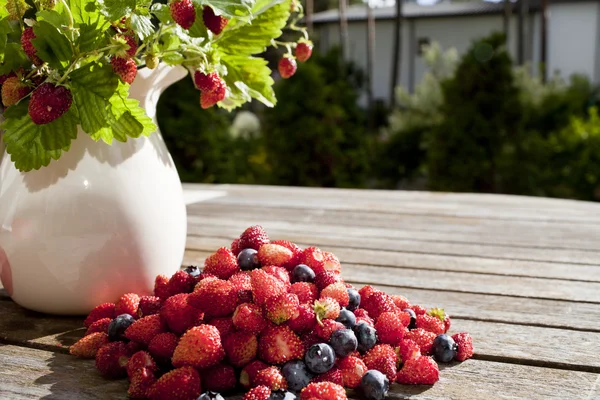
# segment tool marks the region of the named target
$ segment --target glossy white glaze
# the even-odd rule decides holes
[[[96,142],[80,130],[70,149],[57,161],[52,161],[49,166],[36,171],[21,173],[14,166],[9,155],[5,155],[0,166],[0,275],[3,284],[15,302],[28,309],[47,313],[67,315],[85,314],[101,302],[114,302],[125,292],[151,294],[156,274],[171,275],[180,267],[185,249],[186,233],[186,212],[181,184],[176,168],[159,132],[123,143],[115,141],[112,146]],[[161,93],[171,84],[183,78],[188,73],[184,68],[161,65],[155,70],[141,69],[131,88],[131,94],[156,122],[156,106]]]

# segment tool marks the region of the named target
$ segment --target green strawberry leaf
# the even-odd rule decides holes
[[[0,19],[4,19],[5,18],[9,15],[7,7],[7,0],[0,0]]]
[[[37,50],[37,56],[48,63],[52,67],[58,69],[66,67],[73,56],[73,53],[69,39],[50,23],[46,21],[39,21],[33,28],[36,38],[31,41],[34,46]]]
[[[91,17],[86,23],[82,23],[79,25],[80,35],[77,41],[77,45],[81,52],[87,52],[95,49],[105,47],[108,43],[109,37],[106,31],[110,24],[106,19],[99,14],[96,14],[93,18]]]
[[[68,26],[69,22],[68,16],[60,13],[55,10],[43,10],[37,12],[36,16],[38,21],[45,21],[57,28],[60,29],[65,26]]]
[[[132,13],[136,6],[136,0],[104,0],[104,6],[102,10],[102,13],[107,16],[110,21],[116,21]]]
[[[228,101],[222,101],[223,108],[231,109],[239,106],[245,102],[250,100],[250,97],[257,99],[268,107],[274,107],[276,103],[276,98],[272,86],[274,83],[267,61],[261,58],[230,55],[224,55],[221,60],[226,67],[228,72],[224,79],[231,91],[232,96],[228,96]]]
[[[100,10],[99,10],[97,2],[93,0],[68,0],[72,15],[75,22],[79,24],[89,23],[92,21],[96,21],[100,15]]]
[[[82,87],[100,97],[108,100],[115,92],[119,85],[119,77],[114,73],[110,64],[90,63],[77,69],[70,74],[72,84]]]
[[[155,16],[161,23],[165,24],[169,24],[173,22],[171,15],[170,9],[168,5],[160,3],[156,3],[152,5],[151,9],[151,13],[155,15]]]
[[[221,15],[230,19],[236,17],[242,19],[249,19],[251,16],[251,12],[256,0],[192,0],[194,4],[202,6],[207,5],[212,7],[217,15]]]
[[[150,117],[148,117],[144,109],[139,106],[139,101],[129,98],[129,86],[121,83],[117,92],[111,97],[110,102],[116,123],[113,127],[113,131],[117,131],[127,136],[136,138],[142,135],[148,136],[158,129]]]
[[[76,115],[75,107],[71,107],[68,112],[49,124],[42,125],[40,141],[44,149],[50,151],[65,149],[69,149],[71,141],[77,137],[77,129],[78,121]]]
[[[25,68],[30,66],[31,62],[21,47],[20,43],[7,43],[5,48],[4,55],[4,62],[0,66],[0,74],[7,74],[11,71],[17,70],[21,67]]]
[[[130,19],[132,28],[137,34],[140,40],[143,40],[154,33],[154,26],[150,17],[149,16],[138,14],[137,12],[132,14]]]
[[[6,46],[8,42],[8,36],[12,31],[12,29],[8,20],[9,19],[3,18],[5,19],[0,20],[0,63],[4,62],[4,58],[6,49]]]

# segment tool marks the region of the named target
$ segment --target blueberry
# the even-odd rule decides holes
[[[432,349],[434,357],[438,362],[447,363],[451,361],[457,355],[458,346],[455,342],[451,336],[444,334],[439,334],[434,340]]]
[[[416,314],[412,309],[408,308],[407,308],[402,311],[409,314],[411,318],[408,328],[410,330],[416,329]]]
[[[377,334],[375,328],[371,326],[365,322],[359,322],[353,329],[357,339],[358,344],[357,348],[359,352],[363,353],[374,347],[377,341]]]
[[[136,320],[129,314],[121,314],[111,321],[108,328],[108,333],[109,341],[119,341],[126,340],[124,334],[125,330]]]
[[[308,266],[304,264],[299,264],[293,269],[292,276],[292,283],[301,282],[313,282],[315,278],[315,274],[313,270]]]
[[[334,365],[336,357],[333,349],[330,345],[323,343],[319,343],[311,346],[305,355],[305,362],[309,370],[314,373],[319,374],[324,373],[330,370]]]
[[[308,370],[306,364],[302,361],[296,360],[294,361],[290,361],[283,365],[282,370],[282,374],[285,378],[288,384],[288,389],[293,390],[291,391],[299,392],[305,387],[309,384],[313,376]]]
[[[330,338],[330,344],[334,350],[337,356],[341,357],[345,357],[357,350],[358,343],[356,337],[354,333],[351,329],[342,329],[333,332]]]
[[[350,311],[345,308],[342,308],[338,317],[336,321],[341,323],[347,328],[352,329],[356,324],[356,317],[354,313]]]
[[[389,381],[386,375],[376,370],[369,370],[363,376],[361,380],[361,388],[363,393],[366,400],[383,400],[387,395],[389,388]]]
[[[281,389],[273,391],[272,390],[271,394],[268,399],[271,400],[293,400],[297,398],[296,395],[288,391]]]
[[[203,393],[195,400],[224,400],[223,396],[219,393],[210,391],[208,391]]]
[[[258,259],[258,252],[252,248],[248,248],[242,250],[237,257],[240,268],[245,271],[256,269],[262,267]]]
[[[202,273],[202,269],[196,266],[189,266],[185,268],[184,271],[193,277],[197,278]]]
[[[361,297],[359,293],[356,289],[352,288],[347,288],[347,292],[349,296],[349,304],[346,308],[351,311],[353,311],[359,307],[361,299]]]

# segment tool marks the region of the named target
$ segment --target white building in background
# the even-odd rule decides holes
[[[413,3],[403,4],[402,48],[400,68],[400,83],[411,91],[421,79],[426,69],[424,62],[419,54],[419,44],[436,41],[445,49],[453,47],[461,54],[467,50],[473,40],[487,35],[494,31],[502,32],[504,28],[504,5],[500,3],[475,2],[459,3],[444,2],[431,6],[424,6]],[[549,0],[547,35],[547,75],[557,73],[566,78],[575,73],[586,74],[594,83],[600,83],[600,0]],[[376,44],[373,77],[373,88],[374,98],[389,101],[393,47],[395,7],[384,7],[373,9],[376,22]],[[348,7],[349,33],[349,43],[348,56],[366,71],[367,37],[366,8],[362,5]],[[539,0],[529,0],[529,9],[524,22],[524,62],[540,63],[541,49],[541,22]],[[339,26],[337,9],[314,14],[314,33],[321,51],[339,43]],[[509,22],[509,50],[514,60],[518,60],[518,6],[513,4],[512,16]]]

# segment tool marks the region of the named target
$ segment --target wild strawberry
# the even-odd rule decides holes
[[[123,314],[128,314],[132,316],[138,315],[137,314],[140,298],[137,294],[133,293],[128,293],[118,298],[120,299],[116,302],[115,309],[115,315],[117,316]]]
[[[349,297],[346,286],[342,281],[337,283],[331,284],[326,287],[321,291],[320,296],[323,297],[329,297],[335,299],[339,303],[340,307],[344,307],[348,306],[349,302]]]
[[[98,351],[101,347],[109,343],[108,336],[105,332],[96,332],[89,335],[85,336],[79,340],[69,348],[69,353],[77,357],[84,358],[95,358]]]
[[[31,92],[32,88],[25,84],[17,76],[7,78],[2,87],[1,93],[2,97],[2,102],[5,107],[9,107],[17,103]]]
[[[107,318],[103,318],[97,321],[96,321],[89,326],[85,334],[85,336],[87,336],[93,333],[99,332],[108,333],[108,327],[113,319]]]
[[[148,352],[143,350],[135,353],[130,357],[126,367],[127,374],[131,380],[136,371],[146,368],[153,372],[157,372],[158,368],[154,360]]]
[[[162,301],[159,297],[153,296],[141,296],[138,306],[138,310],[137,317],[140,318],[145,316],[152,315],[159,313],[162,306]]]
[[[197,88],[202,91],[211,92],[215,90],[219,86],[219,82],[221,79],[218,74],[214,72],[207,74],[201,71],[197,70],[194,74],[194,82]]]
[[[424,306],[417,305],[413,305],[409,307],[409,308],[413,310],[417,316],[420,315],[426,314],[427,312],[426,308],[422,307]]]
[[[231,333],[235,332],[236,330],[231,317],[221,317],[217,318],[213,318],[206,322],[208,324],[216,327],[219,332],[220,336],[223,338]]]
[[[218,365],[205,369],[201,370],[201,380],[203,383],[203,390],[221,393],[226,392],[235,388],[237,381],[235,372],[232,366],[224,364],[218,364]]]
[[[417,315],[416,322],[416,327],[434,333],[436,336],[445,332],[445,328],[443,320],[441,320],[437,317],[432,316],[427,314],[423,314],[421,315]]]
[[[364,286],[358,291],[361,298],[361,302],[360,306],[362,307],[364,303],[367,299],[369,297],[374,293],[380,291],[370,285],[365,285],[367,286]]]
[[[320,382],[330,382],[339,385],[343,386],[343,374],[340,368],[335,366],[328,371],[324,373],[314,376],[311,382],[317,383]]]
[[[146,346],[137,342],[131,341],[130,341],[126,343],[126,345],[127,351],[130,356],[144,349]]]
[[[404,339],[397,350],[397,353],[399,357],[399,363],[403,363],[411,359],[417,358],[421,356],[420,348],[418,344],[412,340],[408,339]]]
[[[338,330],[345,329],[345,327],[343,324],[332,319],[327,319],[322,321],[322,323],[315,326],[314,331],[318,337],[325,341],[329,341],[332,333]]]
[[[164,300],[170,296],[168,288],[169,277],[168,277],[164,275],[157,275],[155,279],[154,290],[154,294],[155,296],[160,298],[160,299]]]
[[[228,19],[222,16],[217,16],[212,8],[208,6],[203,6],[203,21],[206,27],[212,32],[216,35],[218,35],[221,33],[228,23]]]
[[[375,322],[369,316],[368,312],[361,308],[359,308],[354,311],[354,313],[356,317],[356,324],[357,324],[361,321],[365,322],[371,326],[375,327]]]
[[[380,342],[395,346],[400,344],[406,330],[407,331],[406,327],[410,321],[410,317],[407,313],[401,312],[384,312],[378,318],[374,326],[377,332],[377,335]]]
[[[171,15],[174,21],[184,29],[189,29],[194,23],[196,19],[196,11],[194,6],[191,0],[172,0],[170,4],[170,9]]]
[[[170,296],[172,296],[183,293],[191,293],[193,290],[196,283],[196,279],[193,276],[182,270],[180,270],[173,274],[169,280],[167,286],[168,291]]]
[[[263,316],[261,308],[257,305],[252,303],[243,303],[238,306],[235,311],[232,318],[233,323],[236,328],[242,331],[254,334],[260,334],[268,325],[266,320]]]
[[[432,385],[439,380],[439,368],[436,362],[430,357],[422,356],[415,359],[411,359],[405,362],[402,368],[398,373],[396,377],[396,382],[403,384],[426,385]]]
[[[283,79],[287,79],[294,75],[297,69],[297,64],[294,58],[290,56],[286,55],[280,59],[278,65],[278,70],[280,75]]]
[[[89,313],[84,322],[84,327],[89,327],[90,325],[98,320],[105,318],[109,318],[111,319],[115,318],[115,303],[104,303],[97,306]]]
[[[258,251],[258,257],[261,264],[265,266],[269,266],[271,265],[281,267],[285,265],[292,259],[293,255],[292,251],[282,246],[275,244],[270,243],[262,245]]]
[[[150,400],[184,400],[195,399],[202,393],[200,374],[193,368],[185,366],[185,367],[178,368],[164,374],[158,380],[150,389],[148,393]]]
[[[220,335],[218,331],[214,326],[208,325],[201,325],[190,329],[181,337],[173,355],[172,362],[174,367],[189,366],[197,368],[207,368],[218,364],[225,356],[225,352],[222,345]]]
[[[418,328],[405,333],[404,339],[412,340],[419,345],[420,349],[422,355],[432,355],[432,350],[433,342],[437,334]]]
[[[375,346],[371,349],[363,356],[363,360],[368,369],[372,369],[380,371],[393,381],[397,371],[398,356],[393,348],[386,344],[381,344]]]
[[[324,271],[316,274],[314,282],[320,292],[329,285],[337,283],[342,282],[342,279],[340,275],[329,271]]]
[[[320,382],[316,383],[311,383],[303,389],[300,394],[300,400],[307,400],[311,399],[324,400],[346,400],[347,398],[346,393],[343,387],[339,385],[329,382]]]
[[[290,276],[288,271],[284,268],[271,265],[268,265],[261,268],[262,270],[266,272],[270,275],[273,276],[283,283],[288,289],[291,287]]]
[[[317,322],[315,313],[311,305],[307,304],[300,304],[298,308],[298,316],[289,320],[286,324],[295,332],[300,333],[312,330],[316,326]]]
[[[325,340],[329,340],[327,339],[323,339],[317,335],[316,331],[317,325],[312,331],[308,331],[301,334],[300,337],[304,347],[305,351],[309,349],[312,345],[316,344],[321,343]],[[325,323],[325,326],[320,329],[322,330],[324,334],[324,330],[327,326]],[[330,333],[329,331],[329,336],[330,336],[333,331],[331,331]],[[331,321],[334,322],[336,321]]]
[[[254,360],[243,368],[240,374],[240,384],[245,388],[249,388],[255,386],[254,380],[259,371],[269,367],[269,365],[259,360]]]
[[[230,247],[233,254],[237,256],[243,249],[240,246],[240,240],[241,239],[237,238],[235,239],[234,239]]]
[[[442,309],[440,308],[432,308],[426,313],[429,315],[433,317],[435,317],[439,319],[443,322],[444,326],[444,332],[442,333],[445,333],[450,329],[451,323],[449,315]]]
[[[38,125],[47,124],[57,119],[67,112],[70,108],[72,103],[72,95],[69,89],[63,86],[56,86],[55,84],[46,82],[37,87],[32,93],[28,108],[29,115],[34,123]]]
[[[395,312],[398,310],[391,298],[385,293],[380,291],[377,291],[369,296],[363,303],[361,298],[361,305],[368,313],[370,317],[376,320],[382,313],[387,312]]]
[[[270,364],[281,364],[291,360],[300,359],[304,356],[304,350],[301,339],[287,326],[273,326],[266,329],[262,334],[259,340],[259,357],[264,361]]]
[[[292,257],[284,267],[291,272],[296,265],[300,264],[300,258],[302,254],[302,249],[298,246],[290,241],[284,240],[277,240],[270,243],[274,244],[279,245],[284,247],[291,251],[293,255]]]
[[[133,375],[130,380],[130,384],[128,390],[128,394],[129,398],[134,399],[144,399],[148,398],[148,394],[150,389],[154,384],[156,382],[156,378],[153,371],[148,368],[143,368],[136,371]]]
[[[325,271],[340,274],[341,272],[341,264],[339,260],[333,253],[327,252],[323,252],[323,267]]]
[[[356,388],[360,386],[361,380],[363,376],[367,371],[368,369],[364,362],[360,358],[352,356],[348,356],[340,360],[337,364],[338,368],[341,370],[341,374],[343,379],[343,386],[349,388]]]
[[[318,295],[318,290],[315,284],[306,282],[297,282],[292,284],[290,289],[290,293],[293,293],[297,295],[299,300],[301,304],[313,304],[316,299],[317,301]]]
[[[137,75],[137,65],[134,59],[129,58],[129,59],[118,57],[114,57],[111,59],[111,63],[114,73],[118,75],[123,82],[130,84],[132,84],[135,79]]]
[[[194,291],[189,295],[188,300],[190,305],[197,308],[205,313],[205,317],[220,317],[229,315],[235,310],[237,303],[237,294],[234,292],[232,284],[227,281],[216,278],[206,279],[199,282]]]
[[[213,254],[205,260],[204,269],[204,273],[209,273],[221,279],[226,280],[236,273],[240,272],[236,256],[226,247],[221,247]]]
[[[394,359],[379,357],[369,363],[369,364],[365,363],[368,367],[369,370],[376,370],[382,373],[392,382],[395,380],[397,372],[397,361],[394,361]]]
[[[165,301],[160,311],[160,317],[167,325],[172,332],[179,334],[183,334],[188,329],[202,322],[203,313],[198,309],[188,304],[188,299],[190,295],[186,293],[181,293],[170,297]]]
[[[115,379],[125,377],[127,374],[126,368],[129,358],[129,354],[126,345],[122,342],[111,342],[101,347],[98,351],[95,358],[95,364],[101,375],[107,378]]]
[[[201,92],[200,99],[201,108],[205,109],[209,108],[221,101],[226,97],[227,89],[225,82],[221,80],[218,85],[216,89],[210,92]]]
[[[334,299],[329,297],[322,297],[314,303],[314,309],[318,323],[321,324],[323,320],[327,319],[331,319],[335,320],[339,316],[340,310],[340,306],[338,302]]]
[[[269,387],[265,386],[256,386],[248,391],[242,398],[242,400],[267,400],[269,399],[271,394],[271,390]]]
[[[134,57],[136,53],[138,48],[138,44],[134,36],[128,35],[121,35],[121,36],[127,43],[129,47],[129,48],[126,52],[126,56],[130,58]]]
[[[313,45],[311,41],[302,41],[296,44],[295,55],[298,61],[303,62],[307,61],[311,56],[312,54]]]
[[[275,297],[287,293],[287,289],[284,283],[261,269],[257,269],[250,272],[254,303],[262,306],[265,304],[267,299],[271,297]]]
[[[324,259],[323,252],[319,248],[315,247],[308,247],[304,249],[299,262],[309,266],[315,273],[317,275],[325,271],[324,266]]]
[[[263,369],[257,373],[254,379],[255,385],[260,386],[267,386],[273,391],[281,389],[287,389],[287,382],[281,373],[280,369],[274,366]]]
[[[21,36],[21,44],[23,49],[26,54],[37,67],[43,64],[43,60],[40,59],[37,55],[37,50],[34,46],[31,41],[37,38],[32,27],[28,27],[24,29],[24,30]]]
[[[243,367],[255,359],[258,351],[258,341],[256,336],[250,333],[244,332],[233,332],[225,337],[223,340],[223,346],[229,361],[234,367]]]
[[[263,228],[259,225],[255,225],[248,228],[244,231],[240,237],[239,245],[240,249],[252,248],[258,251],[262,245],[270,242],[267,234]]]
[[[452,338],[458,346],[458,350],[455,359],[459,361],[464,361],[472,357],[474,352],[473,347],[471,334],[462,332],[464,333],[458,333],[452,336]]]
[[[152,338],[148,345],[148,351],[155,360],[162,362],[169,361],[172,357],[179,340],[179,339],[174,333],[168,332],[164,332],[166,333],[161,333]]]
[[[240,272],[231,276],[228,280],[232,285],[233,290],[237,295],[238,304],[252,301],[252,288],[250,274],[246,272]]]
[[[267,319],[276,324],[279,325],[291,319],[296,318],[299,314],[299,302],[298,297],[294,294],[287,293],[276,297],[271,297],[267,299],[264,308],[264,314]]]
[[[125,330],[125,336],[130,340],[143,344],[147,346],[154,337],[159,334],[165,332],[165,327],[159,315],[154,314],[140,319],[136,321]]]
[[[408,300],[404,296],[398,295],[390,295],[390,297],[396,306],[399,310],[403,310],[409,308],[410,304]]]

